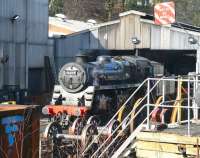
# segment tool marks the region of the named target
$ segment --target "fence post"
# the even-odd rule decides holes
[[[198,106],[195,102],[194,100],[193,105],[194,109],[193,110],[193,114],[194,118],[193,118],[195,121],[198,120],[199,115],[198,117],[198,110],[199,112]],[[193,94],[194,98],[196,95],[196,91],[198,87],[198,74],[197,74],[194,79],[194,96]]]
[[[190,78],[188,81],[188,135],[189,137],[191,133],[190,132]]]
[[[150,115],[149,117],[150,111],[150,104],[149,106],[150,102],[150,80],[148,77],[147,86],[147,130],[151,129],[150,128]]]
[[[178,80],[177,94],[178,104],[177,119],[178,124],[180,124],[181,120],[181,109],[182,111],[181,106],[182,92],[181,87],[182,89],[182,78],[179,77]]]
[[[162,103],[166,102],[165,101],[165,80],[161,81],[163,82],[162,87],[162,101],[163,99]]]

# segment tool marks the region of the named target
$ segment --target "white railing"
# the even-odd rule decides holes
[[[149,104],[149,106],[153,107],[168,108],[177,108],[186,109],[188,111],[189,115],[186,116],[188,116],[186,120],[183,120],[179,122],[178,121],[175,123],[173,124],[187,123],[187,131],[186,135],[189,136],[191,136],[191,127],[190,129],[191,125],[191,120],[193,120],[193,117],[192,119],[189,111],[192,109],[200,110],[200,107],[192,107],[182,106],[178,106],[163,104],[157,105],[153,104]],[[151,115],[150,113],[149,115]],[[170,125],[172,125],[171,123]]]
[[[110,120],[101,130],[98,134],[93,140],[87,147],[83,152],[82,155],[83,157],[84,155],[92,146],[100,137],[106,129],[110,124],[117,116],[122,109],[125,108],[125,107],[127,104],[132,98],[141,88],[142,87],[146,84],[144,83],[147,83],[147,79],[145,80],[141,83],[139,87],[137,87],[137,88],[126,101],[119,109],[115,114]]]
[[[117,150],[112,156],[112,158],[118,158],[123,151],[131,144],[136,137],[139,132],[144,129],[143,126],[144,128],[144,123],[146,122],[148,117],[150,117],[153,112],[152,110],[151,113],[145,118],[144,119],[142,122],[130,135]],[[126,127],[131,124],[134,119],[136,118],[139,113],[132,118],[131,119],[126,126]],[[109,144],[103,152],[105,152],[111,145]],[[146,105],[145,104],[142,108],[142,109],[148,106]],[[99,157],[100,157],[104,154],[102,153]],[[114,142],[116,139],[116,138],[112,141]],[[140,110],[139,112],[141,112]]]
[[[116,117],[120,112],[142,87],[147,84],[147,93],[138,103],[139,106],[142,102],[143,103],[146,105],[143,105],[131,119],[126,123],[127,119],[130,118],[131,114],[136,110],[135,106],[131,111],[122,121],[119,125],[112,133],[112,135],[107,138],[98,148],[92,155],[91,158],[98,157],[104,157],[105,154],[108,150],[123,133],[126,129],[133,121],[142,111],[145,108],[147,108],[147,112],[146,117],[136,129],[130,135],[122,144],[117,150],[116,148],[114,155],[112,156],[113,158],[118,157],[137,135],[137,133],[141,131],[144,124],[146,121],[146,130],[150,130],[150,117],[154,110],[150,107],[172,108],[176,108],[174,107],[185,109],[187,109],[187,122],[188,126],[187,133],[189,137],[191,134],[191,114],[190,109],[194,110],[193,113],[196,113],[194,119],[198,119],[198,112],[199,108],[197,106],[194,102],[195,89],[196,89],[199,83],[198,77],[190,76],[186,78],[179,78],[181,77],[173,78],[149,78],[144,81],[143,82],[134,92],[121,107],[117,112],[106,125],[93,140],[88,146],[82,154],[83,155],[89,150],[93,143],[97,142],[97,140],[102,136],[103,132]],[[179,100],[173,100],[168,101],[166,97],[166,82],[175,82],[177,83],[182,82],[182,83],[187,85],[187,97],[185,98],[181,98],[181,99],[185,101],[187,100],[187,106],[179,106],[169,105],[170,103],[174,103]],[[150,95],[155,88],[157,87],[159,83],[162,83],[162,102],[158,105],[152,104],[150,99]],[[125,122],[126,124],[124,128],[120,130],[119,130],[122,126]],[[111,142],[107,143],[111,138],[112,137],[113,138]],[[143,102],[146,98],[146,103]],[[177,119],[177,123],[180,123],[180,119],[179,122]],[[180,95],[178,99],[180,99],[181,96]],[[193,90],[193,92],[190,91]]]
[[[185,76],[188,78],[183,77],[171,78],[163,78],[161,79],[162,83],[162,94],[163,100],[160,106],[157,105],[157,107],[168,108],[174,108],[176,107],[182,109],[187,109],[187,120],[188,124],[187,131],[187,135],[190,136],[191,132],[190,128],[191,120],[192,119],[197,120],[198,118],[198,112],[199,108],[195,102],[194,101],[194,97],[196,92],[197,86],[198,88],[199,81],[198,79],[199,75],[194,75],[196,76]],[[166,93],[165,91],[166,87],[165,82],[168,82],[166,81],[171,82],[177,82],[175,83],[181,82],[184,84],[185,82],[187,89],[187,97],[185,98],[181,98],[181,100],[187,101],[187,106],[178,106],[166,104],[167,103],[174,102],[178,100],[173,100],[167,101],[165,95],[166,97]],[[150,78],[147,80],[152,81],[160,81],[160,79],[156,78]],[[194,118],[191,118],[191,109],[192,109],[194,114]],[[155,104],[148,104],[149,108],[151,106],[155,106]],[[147,121],[147,127],[151,126],[150,125],[149,121]],[[147,88],[147,93],[151,93],[150,92]],[[149,116],[149,110],[147,113],[147,116]],[[179,120],[177,120],[177,123],[181,121]],[[193,87],[193,89],[190,88]],[[178,113],[177,113],[178,115],[180,114]],[[176,117],[179,118],[179,116]],[[192,92],[190,91],[193,90]],[[192,104],[192,108],[191,106]]]
[[[143,125],[144,122],[147,121],[147,129],[149,129],[150,125],[150,120],[148,120],[153,112],[154,111],[153,109],[150,113],[150,107],[159,108],[175,108],[186,109],[187,111],[187,120],[181,121],[183,120],[178,120],[179,116],[177,116],[177,120],[176,124],[185,123],[187,123],[187,136],[191,136],[191,117],[190,110],[193,109],[195,114],[200,108],[200,107],[196,106],[197,105],[191,107],[191,100],[193,100],[194,99],[195,91],[198,85],[199,81],[197,78],[190,79],[180,78],[169,79],[165,78],[160,79],[154,78],[150,78],[147,80],[152,81],[163,81],[162,93],[163,100],[160,105],[150,104],[150,100],[147,100],[147,106],[146,104],[148,110],[147,111],[147,116],[144,120],[135,130],[115,152],[113,156],[112,154],[112,158],[117,158],[130,144],[141,130],[142,130],[141,125]],[[182,99],[177,101],[187,101],[187,106],[183,106],[169,105],[165,104],[168,103],[174,103],[178,100],[165,101],[165,84],[163,84],[167,81],[174,82],[182,82],[187,84],[187,98],[180,98]],[[147,88],[147,94],[150,94],[151,92],[149,89],[149,85]],[[191,94],[191,86],[193,86],[193,94]],[[195,117],[194,119],[198,119],[198,116],[197,118]]]
[[[150,89],[149,79],[146,79],[132,94],[122,106],[112,118],[107,124],[101,131],[96,138],[95,137],[93,141],[83,153],[83,156],[86,151],[87,153],[87,151],[92,144],[93,143],[98,139],[100,138],[101,134],[103,134],[103,130],[105,130],[107,126],[108,127],[112,120],[116,119],[115,118],[119,113],[133,97],[140,89],[146,82],[147,84],[147,86],[150,92],[152,92],[155,87],[157,86],[160,81],[156,81],[155,85]],[[91,157],[92,158],[96,156],[99,152],[108,142],[113,134],[115,134],[126,121],[135,110],[134,107],[132,110],[123,120],[114,131],[113,131],[111,136],[109,136],[100,146]],[[147,93],[138,103],[138,105],[142,103],[145,99],[150,99],[150,93]],[[115,140],[110,143],[109,142],[108,149],[112,144],[113,146],[114,141],[120,136],[119,134],[112,140]],[[137,113],[135,116],[136,117],[144,107],[142,107]],[[121,133],[126,129],[124,128],[119,132]],[[104,152],[106,152],[106,150],[103,150],[105,151],[100,154],[103,155]],[[126,123],[126,127],[130,124],[129,122],[127,125]],[[99,155],[98,157],[100,157]]]

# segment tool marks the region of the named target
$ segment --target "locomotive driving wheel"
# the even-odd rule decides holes
[[[118,130],[120,130],[120,127],[118,128],[118,127],[120,123],[119,123],[119,121],[116,120],[114,120],[110,123],[110,125],[108,126],[108,136],[112,136],[112,135],[115,136],[117,133]],[[118,128],[118,129],[117,128]],[[117,129],[117,130],[116,129]],[[116,130],[116,131],[115,130]],[[115,131],[115,132],[114,132]]]
[[[108,127],[108,137],[110,137],[110,138],[109,142],[113,142],[111,141],[116,137],[118,133],[121,129],[121,127],[119,127],[120,123],[118,120],[113,120]],[[115,143],[112,144],[109,148],[108,152],[106,154],[107,157],[111,157],[109,156],[112,155],[116,148],[119,144],[119,143],[121,140],[120,136],[115,142]]]
[[[44,138],[48,139],[50,138],[54,139],[52,138],[56,138],[56,134],[62,134],[62,128],[60,124],[56,122],[52,122],[48,124],[45,130],[44,134]]]
[[[76,135],[80,135],[85,125],[85,121],[84,120],[80,118],[76,118],[72,125],[71,129],[70,130],[70,134]]]
[[[105,147],[109,145],[116,136],[121,128],[120,126],[119,128],[119,123],[120,125],[119,121],[115,120],[113,120],[107,127],[107,128],[102,127],[106,130],[104,133],[98,140],[98,144],[101,146],[102,144],[106,144],[103,146],[102,146],[101,150],[99,152],[100,155],[103,150],[104,152]],[[116,148],[117,143],[118,145],[118,141],[119,143],[118,138],[109,148],[104,154],[103,156],[106,157],[110,157],[115,150]]]
[[[97,117],[98,116],[90,116],[88,120],[87,119],[87,124],[91,124],[97,127],[99,125],[99,121]]]
[[[86,148],[88,145],[89,144],[92,142],[94,135],[97,135],[98,134],[98,130],[97,129],[94,125],[90,124],[87,124],[84,128],[81,135],[81,150],[79,151],[83,152]],[[90,155],[95,152],[98,146],[98,144],[94,142],[92,145],[92,147],[87,152],[84,156],[84,157],[88,157],[86,156]]]
[[[53,155],[54,158],[58,158],[57,157],[59,158],[61,154],[59,146],[61,145],[61,140],[56,138],[57,133],[58,134],[62,134],[62,127],[59,123],[55,122],[52,122],[48,124],[46,128],[43,136],[46,140],[47,141],[47,145],[50,149],[51,148],[52,151],[51,151]]]

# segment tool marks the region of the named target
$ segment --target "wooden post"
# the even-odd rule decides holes
[[[199,158],[199,139],[197,137],[197,158]]]
[[[181,77],[178,82],[178,94],[177,92],[178,105],[177,103],[178,109],[177,122],[180,123],[181,121],[181,110],[182,112],[181,108],[181,104],[182,100],[181,102],[182,96],[182,84]]]

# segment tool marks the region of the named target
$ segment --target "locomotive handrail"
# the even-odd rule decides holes
[[[112,133],[113,135],[122,125],[129,117],[135,109],[134,107],[131,111],[123,120],[118,126]],[[101,145],[95,152],[91,157],[92,158],[94,157],[105,144],[110,138],[112,136],[109,136]],[[156,81],[156,82],[153,87],[149,90],[149,93],[151,93],[154,89],[160,82],[162,79],[161,77],[160,80]],[[113,140],[106,148],[101,154],[102,155],[113,143],[117,138],[119,135],[119,133]],[[143,100],[147,98],[149,94],[148,93],[137,103],[140,104],[143,102]],[[134,115],[136,116],[131,119],[131,120],[134,119],[140,112],[144,107],[144,106]],[[120,135],[124,130],[130,123],[130,120],[125,126],[125,128],[120,131]],[[131,95],[131,99],[133,96],[134,95]],[[147,116],[147,120],[149,117],[150,116]],[[147,105],[149,104],[145,104],[145,106]],[[149,79],[146,80],[149,81]]]
[[[87,147],[83,152],[82,155],[83,155],[89,150],[92,145],[99,137],[99,136],[103,134],[103,132],[115,118],[118,114],[125,106],[132,98],[140,89],[143,85],[144,87],[144,85],[148,80],[148,78],[144,80],[136,89],[131,95],[119,109],[115,114],[110,120],[101,130],[98,134],[93,140]]]

